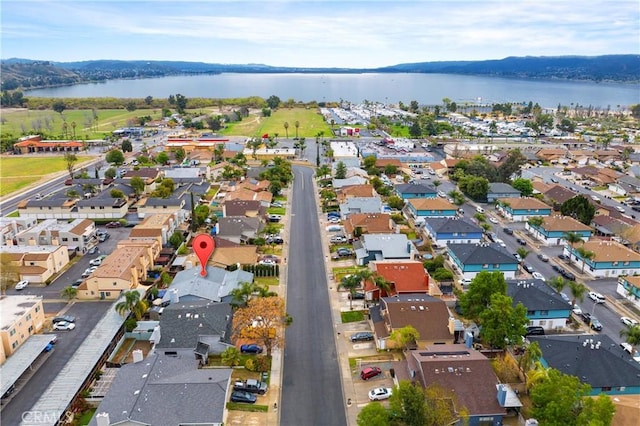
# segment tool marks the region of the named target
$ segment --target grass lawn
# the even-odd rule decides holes
[[[270,214],[272,214],[285,215],[286,211],[286,209],[282,207],[271,207],[267,209],[267,213]]]
[[[13,156],[7,157],[0,157],[0,196],[22,189],[35,182],[46,175],[57,172],[66,170],[66,164],[63,157],[59,156],[43,157]],[[79,156],[77,164],[91,159],[93,157],[87,156]]]
[[[249,404],[243,403],[239,403],[229,402],[225,405],[228,410],[232,410],[252,412],[268,412],[268,406],[264,405]]]
[[[271,286],[275,286],[279,285],[279,278],[277,277],[254,277],[254,282],[259,285],[263,286],[266,285]]]
[[[89,424],[93,416],[97,409],[98,408],[90,408],[83,412],[79,418],[78,419],[78,423],[76,423],[80,426],[84,426]]]
[[[341,317],[342,323],[356,322],[363,321],[364,319],[364,311],[350,311],[346,312],[341,312]]]
[[[285,122],[289,124],[288,131],[288,137],[292,138],[296,137],[296,129],[295,125],[296,121],[301,125],[298,128],[298,137],[315,138],[319,132],[324,131],[325,138],[331,135],[331,126],[325,122],[323,118],[316,109],[294,108],[290,109],[286,108],[282,108],[273,111],[271,117],[263,117],[259,115],[252,115],[237,123],[232,123],[220,133],[227,135],[254,136],[253,137],[269,134],[270,136],[287,137],[287,131],[284,126]]]

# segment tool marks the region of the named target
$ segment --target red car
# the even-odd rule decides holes
[[[371,378],[375,377],[383,373],[379,367],[368,367],[366,368],[365,368],[361,371],[360,376],[362,380],[367,380]]]
[[[110,222],[105,225],[106,228],[118,228],[122,226],[123,225],[119,222],[117,222],[113,221],[115,222]]]

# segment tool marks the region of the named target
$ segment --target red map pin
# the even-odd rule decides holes
[[[214,250],[215,244],[214,240],[210,235],[206,234],[200,234],[195,237],[192,247],[200,262],[202,268],[200,274],[201,276],[206,277],[207,275],[206,266],[207,262]]]

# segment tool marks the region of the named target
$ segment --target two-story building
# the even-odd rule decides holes
[[[408,200],[405,208],[418,225],[424,223],[426,218],[447,217],[455,217],[457,213],[457,207],[453,204],[442,198],[416,198]]]
[[[406,293],[417,294],[429,294],[429,275],[420,261],[406,260],[402,261],[394,260],[387,260],[383,261],[373,261],[369,263],[369,267],[373,274],[373,278],[364,281],[364,289],[367,300],[378,300],[382,297],[393,296]],[[375,279],[379,277],[383,279],[388,285],[388,289],[376,286]]]
[[[21,296],[5,296],[0,299],[0,325],[0,338],[1,342],[0,355],[0,365],[4,363],[7,357],[11,356],[30,336],[36,334],[43,328],[45,320],[44,310],[41,296],[27,295]]]
[[[16,237],[19,233],[37,225],[38,222],[36,218],[10,217],[0,217],[0,245],[17,245],[18,243]]]
[[[478,273],[483,271],[492,272],[501,271],[506,279],[513,279],[518,269],[519,263],[516,258],[497,243],[484,244],[473,244],[466,243],[462,244],[447,244],[447,252],[453,266],[465,279],[473,279]]]
[[[418,252],[413,242],[409,240],[405,234],[364,234],[359,240],[354,243],[354,247],[356,256],[356,261],[358,265],[365,265],[374,260],[413,260]]]
[[[580,266],[583,271],[594,277],[618,277],[624,275],[633,275],[640,274],[640,254],[615,241],[590,240],[581,244],[577,244],[573,247],[566,245],[564,249],[564,254],[568,256]],[[584,249],[586,253],[591,253],[590,258],[581,254],[580,248]]]
[[[178,216],[174,213],[157,213],[155,214],[147,215],[141,223],[133,227],[129,236],[129,239],[135,240],[140,239],[156,239],[162,246],[167,245],[170,237],[180,224],[178,220]]]
[[[497,207],[499,212],[507,219],[514,222],[519,222],[526,221],[532,217],[541,217],[550,216],[553,210],[552,207],[535,198],[523,197],[525,198],[502,198],[497,201]]]
[[[350,239],[358,237],[364,234],[390,234],[396,232],[396,228],[388,213],[352,213],[343,222],[345,236]]]
[[[383,211],[382,200],[378,196],[374,197],[351,197],[346,199],[339,205],[340,213],[342,218],[348,218],[351,214],[364,213],[382,213]]]
[[[395,185],[395,191],[399,197],[404,200],[420,198],[422,199],[427,198],[437,198],[437,190],[433,186],[422,183],[408,183],[406,184],[401,184]]]
[[[538,326],[542,327],[546,330],[559,330],[565,328],[570,317],[572,308],[570,303],[568,303],[561,297],[559,293],[552,288],[542,280],[533,279],[531,280],[507,280],[507,295],[512,298],[514,306],[520,303],[527,308],[527,316],[530,326]]]
[[[492,203],[503,198],[516,198],[521,196],[521,192],[510,185],[505,183],[495,182],[489,184],[489,189],[487,195],[487,202]]]
[[[545,245],[561,245],[566,243],[566,235],[572,233],[579,235],[584,240],[589,240],[593,232],[592,228],[568,216],[555,215],[549,216],[543,218],[543,223],[539,226],[534,226],[527,222],[525,225],[525,229],[530,232],[533,237],[540,241]]]
[[[5,253],[10,262],[18,268],[21,280],[27,280],[32,283],[45,283],[55,274],[59,273],[69,262],[69,249],[65,246],[42,245],[40,246],[0,246],[0,253]]]
[[[640,276],[620,276],[618,280],[616,291],[617,293],[632,303],[638,309],[640,309]]]
[[[85,253],[90,245],[95,242],[96,234],[96,230],[94,222],[88,219],[75,219],[71,221],[59,221],[55,219],[47,219],[34,226],[21,232],[14,237],[18,245],[28,245],[32,246],[43,245],[64,245],[71,251],[81,253]]]
[[[449,217],[445,218],[430,218],[425,221],[424,230],[437,247],[444,247],[452,243],[471,243],[473,244],[481,242],[484,231],[476,224],[467,219],[454,217]]]

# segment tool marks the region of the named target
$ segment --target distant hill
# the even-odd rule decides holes
[[[591,57],[573,56],[551,57],[510,57],[498,60],[428,62],[400,64],[386,67],[362,69],[354,68],[324,68],[280,67],[261,64],[212,64],[200,62],[170,61],[144,61],[98,60],[75,62],[56,62],[14,58],[0,61],[1,89],[6,89],[46,87],[125,78],[144,78],[186,74],[216,74],[228,72],[241,73],[435,73],[527,78],[628,82],[640,82],[640,55],[608,55]]]

